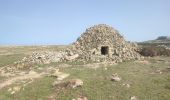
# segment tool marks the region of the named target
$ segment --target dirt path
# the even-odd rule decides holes
[[[43,73],[29,72],[31,73],[20,76],[17,76],[10,78],[5,81],[1,83],[0,84],[0,89],[1,89],[16,82],[21,80],[32,79],[39,78],[45,73]]]

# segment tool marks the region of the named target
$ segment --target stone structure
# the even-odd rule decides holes
[[[48,64],[52,62],[56,62],[77,61],[86,61],[105,62],[109,62],[116,63],[121,62],[126,60],[139,59],[140,57],[140,55],[136,52],[137,50],[137,46],[135,43],[131,43],[124,40],[123,36],[121,36],[117,30],[107,25],[103,24],[99,24],[89,28],[78,38],[76,42],[73,43],[72,48],[66,48],[65,50],[59,51],[51,51],[33,52],[32,55],[25,57],[21,60],[16,62],[15,63],[16,68],[22,69],[23,68],[29,68],[33,65],[36,64]]]
[[[87,29],[86,30],[77,40],[77,41],[73,43],[75,50],[80,56],[79,58],[86,60],[99,61],[99,62],[104,61],[120,62],[127,60],[135,59],[139,59],[140,57],[140,55],[136,52],[137,50],[137,46],[135,43],[131,43],[124,40],[123,36],[121,36],[117,30],[107,25],[103,24],[98,24],[100,25],[96,25]]]

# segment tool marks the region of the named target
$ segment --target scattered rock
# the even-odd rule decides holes
[[[83,97],[80,97],[76,99],[71,99],[74,100],[88,100],[87,97],[81,96]]]
[[[57,76],[57,80],[62,80],[69,76],[69,74],[64,73],[60,72]]]
[[[111,80],[114,81],[120,81],[121,79],[118,75],[117,73],[113,74],[112,75]]]
[[[161,74],[162,74],[162,71],[161,70],[157,70],[154,72]]]
[[[6,80],[3,81],[5,82],[0,83],[0,89],[10,85],[16,82],[22,82],[22,80],[28,80],[32,79],[30,80],[34,79],[39,78],[43,75],[45,74],[43,73],[37,73],[33,71],[30,71],[29,73],[22,76],[18,76],[10,78]]]
[[[53,84],[53,86],[55,86],[60,89],[61,88],[69,88],[67,87],[74,88],[79,87],[83,85],[83,81],[79,79],[71,79],[73,80],[69,80],[64,82],[59,81],[55,81]]]
[[[13,91],[18,92],[20,91],[21,87],[22,86],[15,86],[14,88],[13,86]]]
[[[15,94],[15,91],[12,91],[11,94]]]
[[[59,79],[60,81],[64,79],[70,75],[62,72],[59,72],[59,69],[57,70],[52,74],[49,76],[56,77],[58,81]]]
[[[130,100],[138,100],[136,96],[132,96],[131,98],[130,96]]]
[[[130,84],[123,84],[123,86],[127,86],[125,87],[130,88]]]
[[[33,75],[38,73],[32,70],[30,72],[29,70],[29,75]]]
[[[21,86],[14,86],[13,88],[9,88],[8,90],[10,93],[11,94],[15,94],[15,93],[20,91],[21,90]]]
[[[79,56],[80,55],[76,54],[71,56],[67,56],[64,58],[68,61],[74,60],[75,59],[79,57]]]
[[[104,70],[107,70],[107,68],[104,68]]]
[[[69,81],[71,87],[74,88],[78,87],[83,85],[83,81],[79,79],[74,79]]]

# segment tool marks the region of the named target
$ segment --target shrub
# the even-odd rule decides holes
[[[170,50],[168,49],[162,48],[164,47],[150,46],[145,46],[144,48],[143,46],[139,52],[141,55],[146,56],[152,56],[150,57],[157,56],[170,56]]]

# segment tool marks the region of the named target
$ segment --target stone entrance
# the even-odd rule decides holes
[[[101,49],[101,55],[108,55],[109,51],[109,47],[107,46],[102,46]]]

